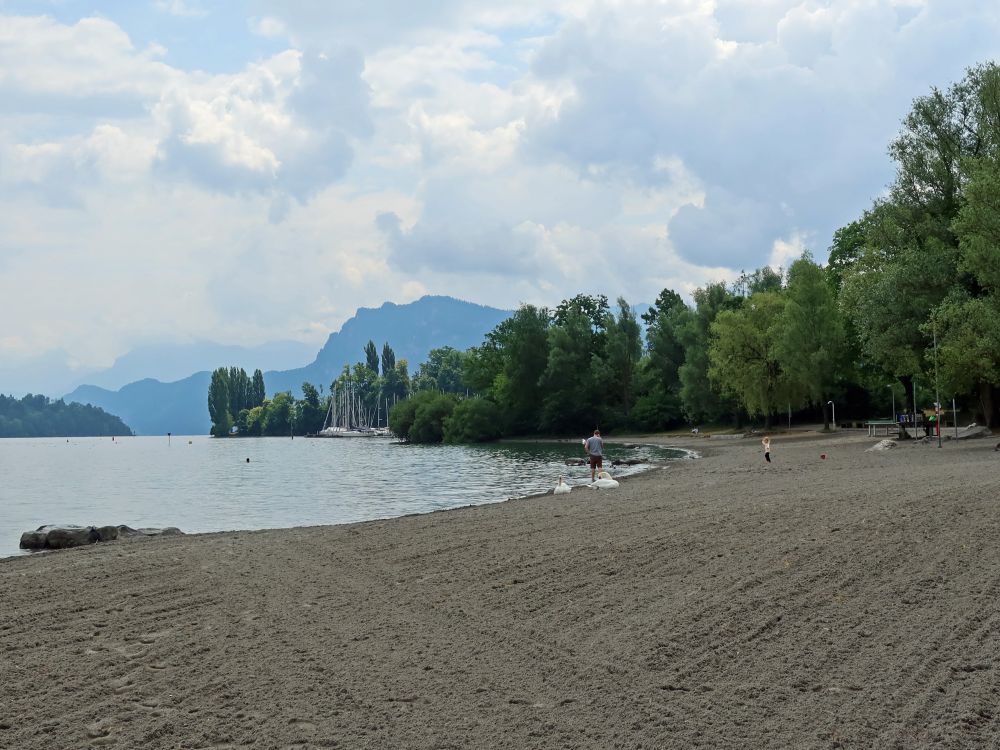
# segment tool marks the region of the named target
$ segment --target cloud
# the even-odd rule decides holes
[[[583,290],[649,302],[665,285],[682,292],[769,262],[785,264],[807,246],[821,259],[833,229],[856,217],[893,177],[885,150],[913,97],[960,78],[965,66],[1000,55],[1000,10],[984,0],[599,0],[447,0],[430,4],[351,0],[336,7],[318,0],[251,0],[245,16],[226,15],[242,33],[227,37],[226,65],[209,50],[174,51],[198,25],[169,15],[210,8],[219,24],[224,11],[202,2],[139,4],[146,14],[99,0],[94,18],[74,17],[71,5],[52,6],[55,17],[0,15],[0,318],[5,322],[0,358],[62,348],[84,364],[103,364],[143,338],[179,336],[248,343],[291,336],[316,341],[363,304],[444,292],[507,308],[523,300],[548,305]]]

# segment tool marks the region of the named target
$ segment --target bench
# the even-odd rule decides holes
[[[864,423],[868,429],[868,433],[870,437],[878,436],[880,429],[884,428],[884,433],[888,438],[890,431],[894,431],[897,436],[899,435],[899,425],[895,420],[888,419],[886,420],[869,420]]]

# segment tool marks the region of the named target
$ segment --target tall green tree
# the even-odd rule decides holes
[[[369,369],[377,376],[379,372],[379,358],[375,343],[370,339],[365,346],[365,355],[366,359],[365,363]]]
[[[712,323],[721,312],[738,308],[741,301],[730,292],[725,283],[719,282],[697,289],[693,294],[696,309],[686,312],[678,311],[674,332],[684,349],[684,363],[678,369],[681,402],[685,415],[691,423],[719,421],[734,414],[737,405],[730,397],[722,395],[717,387],[709,378],[710,361],[709,356]]]
[[[210,418],[213,424],[211,432],[216,436],[225,436],[229,434],[233,423],[233,418],[229,411],[230,398],[229,393],[229,371],[225,368],[218,368],[212,372],[208,394],[208,408]]]
[[[711,326],[713,339],[709,348],[710,376],[724,392],[733,395],[751,416],[764,416],[766,428],[771,426],[771,418],[779,404],[784,403],[789,396],[788,381],[782,369],[778,352],[785,302],[784,297],[776,292],[761,292],[752,296],[739,309],[721,311]]]
[[[260,369],[255,369],[252,380],[248,402],[248,407],[252,408],[257,406],[261,406],[266,398],[266,392],[263,374]]]
[[[383,346],[381,357],[381,370],[383,377],[395,370],[396,363],[396,359],[394,351],[390,346],[388,342],[385,342]]]
[[[798,396],[795,401],[803,400],[822,407],[824,416],[824,429],[829,429],[830,424],[827,403],[840,377],[846,342],[843,321],[830,284],[822,268],[813,262],[809,254],[805,254],[789,267],[783,317],[777,351],[777,358],[789,385],[790,392]]]
[[[543,393],[540,426],[545,431],[564,434],[572,431],[593,430],[599,417],[591,366],[594,338],[593,321],[585,310],[569,308],[556,320],[549,330],[548,361],[541,379]]]
[[[602,394],[603,420],[607,426],[609,418],[613,421],[627,421],[635,400],[636,384],[642,350],[641,329],[634,311],[625,299],[620,297],[617,301],[618,309],[617,316],[608,313],[604,325],[605,336],[603,349],[592,353],[591,361],[595,384]]]

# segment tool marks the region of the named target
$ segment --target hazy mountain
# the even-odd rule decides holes
[[[480,343],[485,334],[509,316],[511,312],[439,296],[429,296],[405,305],[386,303],[378,308],[362,308],[335,333],[330,336],[311,364],[297,369],[264,372],[268,395],[289,389],[298,394],[303,381],[326,386],[339,374],[345,364],[352,364],[364,358],[363,348],[369,339],[375,341],[380,353],[384,341],[393,347],[397,360],[408,359],[411,375],[433,347],[449,346],[462,350]],[[121,417],[138,434],[206,434],[211,427],[207,407],[207,392],[211,372],[203,371],[174,382],[162,382],[148,378],[125,386],[116,391],[89,385],[81,386],[66,396],[64,400],[93,404]],[[212,363],[211,368],[239,363],[223,360]],[[248,372],[257,367],[259,363],[242,364]]]
[[[431,349],[446,346],[462,350],[481,343],[485,334],[509,316],[512,312],[475,304],[444,296],[426,296],[411,303],[401,305],[387,302],[377,308],[360,308],[352,318],[345,322],[339,332],[332,333],[312,364],[292,370],[265,372],[265,385],[269,394],[289,390],[298,394],[303,382],[327,386],[339,375],[345,364],[364,360],[364,347],[369,340],[374,341],[380,354],[385,341],[393,348],[397,360],[408,359],[411,375]]]
[[[139,347],[117,359],[109,369],[88,376],[85,383],[113,390],[142,379],[151,378],[164,382],[175,381],[188,377],[192,372],[215,369],[220,366],[242,367],[251,372],[256,368],[277,370],[304,365],[314,358],[315,346],[293,341],[276,341],[252,347],[225,345],[207,341],[193,343],[152,345]]]
[[[93,368],[84,369],[74,368],[69,354],[61,350],[54,350],[14,366],[0,366],[0,392],[20,397],[27,393],[42,394],[63,394],[83,384],[93,385],[112,390],[142,379],[151,378],[165,382],[181,380],[194,372],[213,369],[224,364],[252,369],[279,370],[302,366],[314,359],[316,346],[293,341],[276,341],[252,347],[226,345],[206,341],[178,344],[154,344],[141,346],[118,358],[111,367],[105,369]]]
[[[207,392],[211,373],[203,371],[178,381],[166,383],[153,379],[146,379],[127,385],[116,391],[89,385],[80,386],[65,397],[65,401],[94,405],[120,417],[137,435],[178,434],[207,434],[211,426],[207,408]]]

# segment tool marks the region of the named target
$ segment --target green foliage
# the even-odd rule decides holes
[[[443,439],[445,443],[471,443],[495,440],[501,437],[503,422],[500,407],[491,400],[479,398],[461,400],[455,406],[450,416],[445,419],[443,425]]]
[[[321,403],[318,391],[312,384],[306,382],[302,383],[303,399],[295,404],[296,409],[294,423],[297,431],[301,433],[317,433],[322,429],[326,414],[326,405]]]
[[[415,443],[441,443],[444,435],[444,422],[452,413],[456,404],[455,396],[432,391],[422,391],[415,394],[405,401],[400,402],[391,408],[389,415],[389,427],[400,439]]]
[[[29,394],[20,399],[0,394],[0,437],[54,437],[131,436],[132,431],[121,419],[94,406],[75,403],[66,403],[61,399],[53,401],[45,396]]]
[[[723,396],[709,378],[709,347],[711,340],[711,326],[720,312],[739,308],[740,300],[729,291],[724,283],[714,283],[698,289],[693,294],[695,305],[694,311],[678,312],[674,328],[675,336],[684,349],[684,363],[678,368],[679,394],[684,413],[690,423],[722,421],[736,410],[736,404],[730,398]]]
[[[825,405],[842,372],[842,360],[845,349],[845,335],[842,317],[829,282],[823,270],[806,254],[792,264],[789,270],[785,305],[777,345],[777,358],[788,384],[790,402],[797,405],[804,402],[823,406],[825,428],[830,427]]]
[[[233,422],[229,409],[230,398],[229,393],[229,375],[226,368],[219,368],[212,372],[208,394],[208,408],[212,425],[211,434],[215,436],[223,436],[228,435]]]
[[[548,362],[540,380],[543,392],[540,426],[544,431],[561,434],[577,431],[593,430],[599,416],[595,407],[596,395],[591,369],[591,363],[595,340],[592,319],[583,309],[569,305],[560,316],[556,316],[548,336]],[[606,312],[602,322],[607,322]]]
[[[444,435],[444,422],[451,416],[456,404],[456,397],[450,394],[430,392],[421,394],[417,405],[412,426],[409,433],[409,441],[416,443],[441,443]]]
[[[932,321],[924,327],[933,339],[936,328],[938,348],[937,353],[940,381],[945,393],[971,393],[979,390],[982,384],[994,386],[1000,385],[1000,298],[993,296],[975,299],[958,292],[938,308]],[[933,344],[925,353],[932,368],[935,354]]]
[[[778,292],[760,292],[750,297],[740,309],[720,311],[711,327],[713,339],[709,349],[710,376],[723,391],[735,397],[751,416],[760,415],[767,421],[788,395],[788,383],[779,360],[778,351],[785,300]]]
[[[605,332],[603,351],[596,351],[592,354],[591,367],[596,388],[603,396],[603,421],[607,427],[609,413],[620,413],[626,421],[634,402],[638,369],[642,352],[641,329],[633,310],[624,298],[618,298],[618,316],[607,314],[604,326]]]
[[[396,364],[396,360],[394,351],[386,341],[383,346],[381,357],[382,373],[384,377],[395,370]]]
[[[290,392],[283,392],[275,395],[273,399],[264,403],[261,424],[262,434],[266,436],[287,436],[292,434],[292,419],[294,412],[294,400]]]
[[[254,407],[263,404],[265,397],[265,389],[263,375],[258,368],[251,379],[242,368],[231,367],[227,368],[221,367],[213,371],[208,392],[208,403],[209,413],[213,426],[210,434],[218,437],[227,436],[235,424],[242,433],[245,427],[245,420],[241,415]]]
[[[413,379],[413,391],[435,390],[447,393],[463,393],[467,390],[462,379],[465,354],[451,347],[447,346],[440,348],[433,349],[429,352],[427,361],[422,364]]]
[[[377,378],[379,370],[379,358],[375,343],[369,339],[365,347],[365,353],[366,361],[365,363],[370,371],[374,372]]]
[[[420,400],[425,394],[419,393],[390,407],[388,422],[390,430],[400,439],[406,441],[410,440],[410,433],[416,414],[416,410]]]

